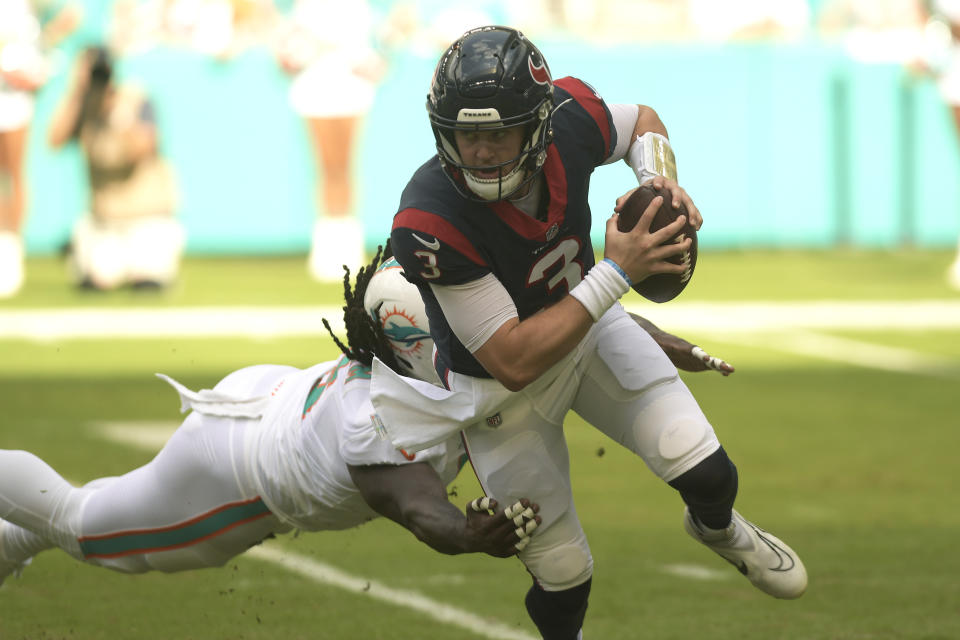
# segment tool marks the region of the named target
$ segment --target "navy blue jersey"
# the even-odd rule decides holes
[[[463,197],[448,180],[436,156],[419,168],[405,188],[393,225],[390,244],[408,279],[418,286],[424,300],[432,334],[438,350],[438,372],[448,368],[459,373],[479,377],[490,377],[452,332],[429,285],[453,285],[473,281],[492,272],[510,293],[521,321],[565,296],[594,264],[594,253],[590,238],[591,218],[588,202],[589,181],[593,170],[608,158],[616,144],[616,134],[609,111],[602,99],[586,84],[572,77],[555,81],[555,104],[567,103],[555,111],[552,122],[554,134],[543,169],[546,189],[541,198],[545,206],[541,217],[532,218],[508,202],[474,202]]]

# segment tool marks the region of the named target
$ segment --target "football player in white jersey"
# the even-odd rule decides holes
[[[372,264],[359,272],[352,292],[345,276],[347,345],[334,337],[345,357],[303,370],[279,365],[257,365],[232,372],[212,389],[194,392],[163,376],[181,394],[182,410],[193,409],[152,462],[121,476],[98,479],[75,488],[38,457],[25,451],[0,450],[0,585],[8,575],[18,574],[38,552],[58,547],[78,560],[122,572],[177,571],[219,566],[268,537],[295,529],[314,531],[351,528],[381,515],[391,518],[441,553],[483,552],[496,557],[510,557],[524,548],[540,521],[539,506],[524,499],[502,506],[485,497],[470,502],[465,514],[448,501],[446,489],[466,460],[459,435],[415,454],[395,449],[384,436],[370,401],[370,362],[375,355],[402,374],[438,383],[429,361],[433,346],[425,324],[412,333],[384,335],[374,318],[382,310],[398,311],[415,323],[425,323],[425,311],[417,290],[389,265],[375,272],[381,258],[379,251]],[[716,369],[727,375],[733,368],[718,359],[701,360],[692,356],[689,343],[647,324],[682,367],[692,370]]]

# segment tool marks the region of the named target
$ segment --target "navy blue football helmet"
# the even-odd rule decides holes
[[[447,175],[461,194],[472,200],[497,201],[511,196],[531,181],[542,168],[552,136],[550,124],[553,110],[553,82],[548,66],[539,50],[517,30],[500,26],[486,26],[470,30],[450,46],[442,56],[435,71],[427,101],[427,108],[440,160]],[[473,167],[465,165],[455,142],[454,131],[475,131],[514,126],[525,127],[521,152],[513,159],[493,166]],[[470,174],[469,169],[498,170],[498,177],[484,179]],[[505,175],[502,170],[513,162],[517,166]]]

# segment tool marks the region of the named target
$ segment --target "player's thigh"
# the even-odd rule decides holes
[[[573,504],[569,468],[569,457],[562,427],[543,419],[525,398],[515,394],[514,401],[501,409],[499,424],[491,427],[481,422],[463,431],[464,444],[479,481],[487,495],[496,499],[503,505],[510,504],[521,498],[527,498],[541,506],[542,529],[546,529]]]
[[[87,487],[93,489],[84,511],[84,534],[89,535],[137,526],[158,527],[186,520],[212,508],[241,500],[245,497],[234,471],[234,459],[230,449],[233,424],[242,421],[229,418],[213,418],[192,412],[171,437],[161,451],[147,464],[124,475]]]
[[[541,524],[520,556],[527,568],[547,591],[564,590],[581,584],[591,576],[593,564],[588,544],[574,507],[569,468],[569,454],[561,425],[543,419],[526,400],[505,407],[501,412],[502,422],[498,427],[474,426],[464,432],[464,441],[472,464],[485,493],[505,506],[525,497],[540,505]]]
[[[672,480],[694,466],[719,446],[715,433],[693,396],[663,352],[642,328],[620,323],[615,329],[604,333],[586,365],[573,408],[586,421],[641,457],[653,472],[666,481]]]
[[[94,485],[83,509],[80,526],[81,547],[87,561],[123,571],[136,572],[156,569],[171,571],[220,565],[270,534],[284,528],[255,493],[252,484],[244,477],[245,461],[243,445],[246,430],[259,426],[256,419],[206,416],[194,411],[186,419],[154,459],[147,464],[126,474]],[[292,367],[257,366],[233,372],[217,385],[218,390],[242,396],[266,394]]]
[[[154,459],[136,470],[93,486],[82,512],[79,539],[84,560],[128,573],[152,570],[175,571],[221,565],[280,528],[279,522],[239,474],[242,452],[236,445],[243,437],[246,428],[256,428],[258,420],[204,416],[194,411],[184,422]]]

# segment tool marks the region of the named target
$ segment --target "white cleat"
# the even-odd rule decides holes
[[[749,522],[734,509],[732,522],[726,529],[718,531],[705,528],[695,520],[687,508],[684,519],[684,526],[689,535],[705,545],[732,564],[760,590],[776,598],[787,599],[799,598],[805,591],[808,581],[805,567],[795,552],[779,539]]]

